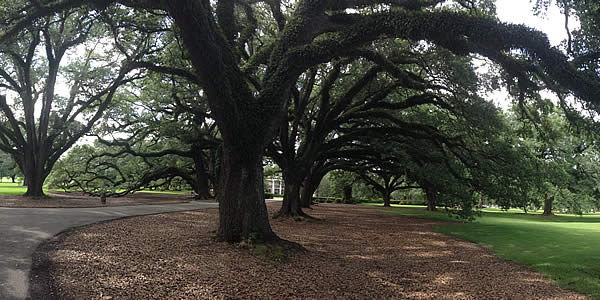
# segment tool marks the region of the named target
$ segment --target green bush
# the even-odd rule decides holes
[[[272,193],[265,192],[264,194],[264,198],[267,199],[272,199],[274,198],[274,194]]]

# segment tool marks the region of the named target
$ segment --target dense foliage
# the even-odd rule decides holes
[[[22,114],[14,114],[6,101],[0,101],[5,117],[0,132],[1,149],[10,153],[38,190],[59,156],[87,132],[99,135],[107,150],[86,161],[84,173],[102,175],[108,165],[121,176],[106,178],[95,186],[113,185],[114,190],[123,182],[145,182],[139,179],[180,161],[195,162],[160,178],[210,177],[202,180],[203,185],[212,187],[220,203],[219,238],[232,243],[253,237],[277,241],[268,221],[263,192],[263,157],[265,150],[279,166],[288,184],[280,215],[302,215],[321,179],[331,170],[340,169],[356,172],[367,182],[376,174],[388,183],[370,182],[387,199],[393,179],[422,188],[432,208],[442,204],[466,215],[483,200],[501,205],[529,207],[541,198],[579,199],[575,195],[594,197],[595,183],[587,177],[595,159],[594,147],[563,145],[570,135],[549,139],[542,128],[515,128],[513,121],[484,99],[481,87],[507,87],[512,100],[525,110],[516,120],[529,119],[534,125],[545,122],[532,112],[544,110],[540,90],[551,90],[569,122],[584,130],[593,129],[600,99],[597,5],[588,1],[565,1],[560,4],[567,18],[578,17],[582,25],[561,48],[552,47],[543,33],[518,25],[500,23],[494,15],[493,1],[398,0],[368,1],[347,0],[258,1],[206,0],[165,1],[145,0],[100,1],[60,0],[27,2],[17,1],[2,6],[0,37],[0,71],[2,92],[14,90],[24,100]],[[85,46],[95,41],[107,49],[60,68],[56,58],[69,40]],[[55,80],[60,72],[72,90],[71,98],[54,97]],[[487,75],[477,74],[473,62],[474,54],[492,64]],[[11,67],[15,56],[46,64],[31,64],[29,68]],[[36,124],[33,112],[39,87],[44,106]],[[546,173],[555,170],[573,181],[559,181]],[[127,176],[129,166],[141,173]],[[99,150],[81,148],[76,150],[89,153]],[[549,2],[539,0],[540,11]],[[570,204],[568,210],[586,210]],[[100,69],[88,74],[86,66]],[[103,115],[108,116],[101,124],[95,124]],[[40,81],[39,74],[51,76]],[[572,155],[556,155],[563,150]],[[79,118],[69,112],[82,112]]]

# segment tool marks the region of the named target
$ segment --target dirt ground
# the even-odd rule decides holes
[[[129,218],[82,228],[59,238],[59,242],[49,251],[51,284],[60,299],[586,299],[586,297],[560,288],[539,274],[523,266],[497,258],[486,249],[475,244],[451,238],[431,231],[436,222],[380,212],[378,208],[333,204],[321,204],[308,212],[321,220],[299,222],[289,219],[272,221],[273,228],[281,237],[301,244],[309,251],[297,253],[281,262],[256,255],[241,246],[215,242],[213,238],[217,219],[217,209]],[[272,212],[278,204],[274,203],[269,208]]]
[[[133,205],[163,204],[188,202],[194,199],[191,194],[187,195],[164,194],[154,193],[144,193],[140,192],[121,197],[109,197],[106,204],[102,204],[99,197],[91,197],[79,192],[69,192],[53,191],[46,193],[48,197],[33,199],[22,196],[10,195],[0,195],[0,207],[32,207],[41,208],[86,207],[120,206]]]

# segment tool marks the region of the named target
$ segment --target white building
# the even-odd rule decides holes
[[[284,183],[283,179],[281,175],[275,174],[276,175],[269,176],[264,179],[265,184],[266,192],[275,194],[276,195],[283,195],[284,191]]]

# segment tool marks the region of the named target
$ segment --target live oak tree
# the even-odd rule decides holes
[[[289,15],[283,14],[281,1],[186,0],[182,1],[124,0],[117,2],[150,11],[166,12],[172,17],[185,46],[190,54],[196,74],[210,105],[211,111],[223,138],[223,169],[219,197],[220,205],[219,238],[233,243],[254,236],[266,240],[277,239],[269,224],[264,203],[261,166],[264,148],[271,140],[283,116],[292,87],[302,73],[319,64],[350,55],[355,50],[376,40],[397,38],[418,41],[424,40],[448,49],[459,56],[477,53],[489,58],[504,68],[523,93],[535,92],[535,83],[530,77],[541,77],[550,85],[558,87],[595,108],[600,98],[600,85],[598,80],[575,68],[569,58],[559,50],[551,47],[543,34],[523,26],[504,24],[484,15],[469,12],[474,8],[449,10],[436,6],[444,0],[325,1],[307,0],[290,3]],[[0,43],[5,44],[9,37],[21,31],[40,17],[52,15],[57,11],[81,5],[81,0],[38,1],[21,9],[19,14],[11,18],[0,34]],[[278,32],[268,36],[256,30],[255,6],[268,5]],[[116,1],[100,0],[92,2],[99,7],[104,7]],[[526,60],[517,59],[514,52],[519,52]]]
[[[0,149],[10,154],[23,172],[28,196],[43,196],[42,187],[46,178],[59,158],[93,127],[110,105],[118,88],[138,78],[140,74],[131,63],[143,56],[148,52],[157,50],[151,42],[153,34],[141,34],[135,37],[122,37],[122,33],[115,32],[113,38],[104,34],[106,27],[101,20],[106,16],[104,12],[82,9],[64,11],[44,17],[29,24],[0,46],[0,89],[8,95],[0,95],[0,108],[4,117],[0,125]],[[130,47],[140,46],[128,53],[119,51],[117,47],[111,46],[111,38],[118,39],[123,38]],[[69,87],[68,94],[57,94],[61,85]]]
[[[140,179],[144,181],[179,177],[184,179],[194,190],[198,199],[210,199],[214,197],[210,190],[217,190],[219,150],[222,142],[215,124],[210,117],[209,111],[197,85],[184,78],[180,78],[164,73],[152,73],[140,82],[141,91],[136,92],[137,88],[119,98],[118,105],[113,107],[107,114],[102,126],[94,131],[101,143],[108,146],[106,153],[97,153],[96,158],[133,156],[141,158],[145,167],[139,170]],[[130,187],[142,187],[149,182],[138,182]],[[171,160],[181,162],[176,164],[167,163]],[[181,69],[177,69],[182,73],[187,71]],[[135,110],[127,109],[135,106]],[[169,70],[176,70],[172,66]],[[101,138],[105,136],[113,138]]]
[[[596,163],[598,155],[595,130],[588,127],[579,127],[575,124],[570,124],[564,111],[547,98],[528,105],[514,106],[509,116],[509,120],[515,130],[515,134],[519,139],[517,145],[530,153],[537,166],[537,176],[538,184],[528,193],[529,202],[524,204],[543,207],[543,215],[553,215],[554,208],[558,205],[562,209],[572,212],[580,212],[593,208],[593,199],[598,188],[598,170]]]
[[[400,170],[381,169],[376,167],[371,169],[372,170],[359,171],[361,178],[368,184],[373,187],[374,190],[381,194],[383,201],[385,207],[390,207],[391,196],[393,192],[405,189],[419,188],[419,186],[405,185],[405,177]]]
[[[372,45],[373,49],[384,48],[394,50],[377,52],[367,47],[355,51],[355,57],[336,62],[331,66],[321,66],[303,74],[292,93],[288,109],[288,117],[283,120],[273,144],[268,147],[268,153],[282,168],[286,191],[279,215],[305,215],[300,207],[308,205],[309,201],[299,201],[300,187],[307,192],[304,197],[309,198],[308,193],[317,182],[311,178],[317,164],[342,157],[352,160],[352,155],[359,156],[374,152],[368,145],[361,145],[357,142],[360,138],[381,134],[414,135],[421,129],[418,122],[406,122],[405,110],[420,106],[445,110],[451,114],[459,114],[464,105],[456,102],[467,101],[476,93],[477,77],[466,60],[455,57],[445,50],[434,47],[427,49],[417,45],[390,42]],[[429,113],[425,109],[422,114]]]
[[[0,183],[4,177],[10,177],[12,183],[16,183],[16,176],[22,176],[18,166],[12,157],[12,156],[4,152],[0,152]]]
[[[194,162],[178,154],[166,154],[161,152],[169,152],[160,149],[164,144],[153,145],[148,143],[143,146],[139,144],[130,147],[116,146],[98,141],[94,145],[83,145],[74,147],[65,158],[59,160],[49,177],[48,186],[52,188],[59,188],[71,191],[82,191],[90,195],[108,197],[121,196],[143,189],[161,189],[172,190],[193,189],[197,192],[197,179],[195,175]],[[128,154],[131,150],[136,154]],[[129,149],[123,152],[123,148]],[[138,152],[145,154],[140,156]]]
[[[356,51],[357,58],[334,64],[331,68],[326,67],[315,68],[305,74],[298,84],[301,88],[293,90],[288,108],[288,118],[283,120],[275,140],[268,148],[268,154],[281,166],[286,187],[283,203],[278,215],[304,215],[300,202],[300,191],[303,184],[311,184],[309,178],[314,164],[326,155],[334,157],[331,152],[352,144],[354,140],[370,132],[362,130],[363,125],[354,127],[358,119],[388,117],[382,111],[394,109],[401,109],[439,101],[433,93],[419,92],[406,92],[412,89],[437,88],[412,72],[404,69],[402,64],[415,64],[416,60],[409,57],[395,57],[391,59],[368,50]],[[388,63],[387,69],[371,62]],[[399,89],[404,89],[405,94],[399,93]]]

